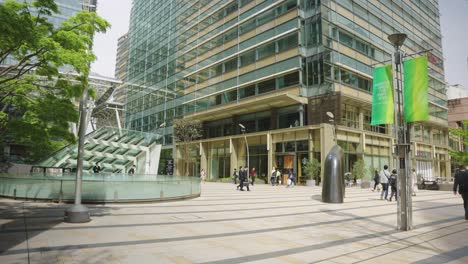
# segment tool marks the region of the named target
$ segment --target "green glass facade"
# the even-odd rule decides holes
[[[389,126],[370,126],[372,71],[374,66],[391,63],[393,47],[387,39],[388,34],[403,32],[409,36],[402,48],[407,54],[429,55],[429,112],[432,122],[417,124],[417,129],[428,130],[428,134],[442,133],[442,141],[434,149],[424,145],[419,146],[421,157],[416,153],[412,159],[416,163],[419,158],[430,163],[430,168],[440,174],[445,174],[448,160],[447,145],[447,111],[438,7],[438,1],[344,0],[300,0],[170,1],[155,1],[133,0],[129,35],[130,43],[126,114],[126,126],[130,129],[164,134],[164,146],[172,145],[172,119],[184,117],[200,119],[204,122],[205,142],[218,138],[221,142],[205,147],[211,152],[201,156],[206,159],[206,166],[229,177],[229,171],[238,166],[240,157],[232,158],[233,142],[241,133],[237,123],[242,123],[249,133],[270,133],[266,138],[251,143],[253,152],[262,160],[263,171],[266,175],[277,158],[266,155],[273,150],[266,146],[280,142],[270,134],[329,122],[322,117],[326,110],[334,112],[336,122],[341,128],[337,133],[340,140],[351,140],[346,128],[362,139],[356,143],[348,142],[347,146],[358,146],[349,149],[348,170],[356,159],[363,158],[368,166],[377,168],[391,161],[391,142],[384,147],[377,140],[387,141],[392,134]],[[307,138],[309,156],[323,157],[325,149],[319,149],[325,139],[315,139],[319,134],[311,133]],[[296,147],[282,153],[295,153],[294,162],[301,158]],[[365,135],[371,133],[377,142],[366,142]],[[440,160],[426,159],[427,150]],[[414,136],[414,144],[425,143]],[[289,141],[302,142],[303,138],[297,137]],[[339,99],[328,101],[333,95]]]

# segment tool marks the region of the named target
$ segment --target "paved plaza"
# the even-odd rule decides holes
[[[345,204],[325,204],[320,201],[321,188],[300,186],[292,188],[282,186],[254,185],[249,192],[236,191],[235,184],[207,183],[202,185],[202,196],[196,199],[163,203],[89,205],[92,215],[92,221],[84,224],[63,223],[63,211],[69,205],[48,203],[27,202],[4,199],[0,199],[0,263],[214,263],[419,263],[468,263],[468,223],[463,216],[462,199],[450,192],[436,191],[420,191],[413,200],[414,214],[414,230],[406,232],[396,231],[396,203],[384,201],[368,189],[347,188]]]

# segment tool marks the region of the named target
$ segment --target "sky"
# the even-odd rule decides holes
[[[442,42],[443,48],[445,71],[446,80],[448,84],[461,84],[468,90],[468,14],[468,0],[439,0],[439,5],[441,16],[441,26],[443,38]],[[98,14],[110,22],[113,27],[104,34],[95,35],[94,46],[94,51],[98,58],[92,65],[92,70],[104,76],[113,77],[114,73],[118,38],[128,31],[131,6],[131,0],[98,0]]]
[[[104,34],[97,34],[94,39],[93,50],[97,57],[97,60],[92,65],[92,71],[108,77],[114,77],[115,65],[116,61],[117,43],[118,38],[128,32],[131,7],[131,0],[98,0],[97,13],[111,24],[111,28]]]

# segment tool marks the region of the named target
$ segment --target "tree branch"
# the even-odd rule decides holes
[[[25,63],[31,58],[38,55],[39,54],[37,51],[36,53],[32,53],[28,55],[27,55],[20,61],[16,64],[15,65],[11,65],[7,67],[0,71],[0,76],[4,76],[17,69],[23,65]],[[0,83],[1,85],[1,81]]]

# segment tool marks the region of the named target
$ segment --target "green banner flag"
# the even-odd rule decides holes
[[[392,124],[394,120],[394,115],[393,82],[392,69],[390,65],[374,68],[373,75],[372,98],[372,110],[371,125]]]
[[[404,61],[404,117],[406,122],[423,121],[428,120],[429,116],[428,115],[428,62],[426,56],[420,57]]]

